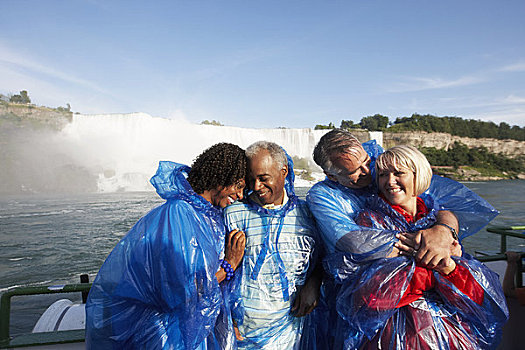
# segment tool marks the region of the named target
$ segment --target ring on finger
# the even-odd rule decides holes
[[[413,251],[412,249],[411,255],[414,257],[417,255],[418,251],[414,249]]]

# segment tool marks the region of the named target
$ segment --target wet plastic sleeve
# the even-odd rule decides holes
[[[327,250],[328,255],[337,249],[352,254],[355,261],[364,261],[371,258],[385,256],[387,251],[391,249],[392,239],[383,235],[381,230],[359,226],[354,219],[359,211],[364,207],[367,197],[365,192],[361,193],[345,192],[331,187],[323,183],[319,183],[310,190],[307,197],[307,202],[310,210],[315,218]]]
[[[453,212],[458,219],[460,231],[459,234],[460,239],[467,237],[479,231],[500,213],[485,200],[472,191],[464,185],[456,181],[439,176],[433,175],[430,188],[425,192],[432,196],[439,205],[439,210],[448,210]]]

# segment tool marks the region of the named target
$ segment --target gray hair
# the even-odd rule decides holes
[[[280,168],[287,166],[288,162],[286,154],[284,150],[277,144],[272,142],[266,141],[259,141],[252,144],[247,148],[245,152],[248,159],[251,159],[262,150],[268,151],[273,160],[278,164]]]
[[[357,156],[363,148],[360,141],[352,134],[347,130],[336,128],[323,135],[315,147],[313,153],[313,158],[316,164],[320,166],[325,172],[339,172],[339,169],[333,169],[332,158],[340,154],[345,153]]]

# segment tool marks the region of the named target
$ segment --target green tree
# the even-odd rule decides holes
[[[360,128],[360,126],[358,122],[357,124],[350,120],[342,120],[340,126],[341,129],[353,129]]]
[[[510,125],[504,122],[501,122],[499,125],[499,138],[503,139],[508,138],[509,134],[510,136],[510,132],[511,128]]]
[[[26,90],[22,90],[19,94],[12,95],[9,100],[10,102],[15,103],[23,104],[27,104],[31,103],[31,101]]]
[[[314,130],[319,130],[334,129],[335,127],[331,121],[328,126],[320,124],[317,124],[314,128]]]
[[[426,156],[430,163],[435,166],[452,166],[456,167],[463,166],[471,166],[491,170],[496,170],[500,172],[515,173],[521,173],[525,171],[525,167],[522,161],[506,157],[500,154],[491,153],[484,147],[469,148],[463,144],[456,142],[447,150],[424,147],[426,148],[421,148],[421,152]]]
[[[361,128],[366,129],[370,131],[381,131],[386,129],[389,123],[389,118],[385,116],[383,116],[379,114],[375,114],[374,116],[370,116],[362,118],[360,124]]]
[[[205,120],[201,122],[201,125],[210,125],[219,126],[223,126],[223,124],[218,121],[214,120],[210,121],[209,120]]]

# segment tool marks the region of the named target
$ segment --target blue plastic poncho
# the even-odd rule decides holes
[[[228,324],[216,325],[220,310],[225,306],[215,274],[219,267],[219,256],[224,246],[225,229],[221,211],[193,191],[186,179],[190,167],[170,162],[161,162],[158,171],[151,181],[160,196],[166,199],[166,203],[152,210],[137,223],[112,251],[101,268],[90,291],[86,307],[86,342],[89,349],[175,349],[224,348],[231,345],[231,336],[228,332]],[[215,337],[214,326],[222,332]]]
[[[344,281],[337,297],[337,310],[346,322],[346,327],[337,336],[344,337],[344,349],[366,348],[375,349],[495,349],[500,341],[502,328],[508,317],[508,312],[502,289],[497,275],[481,263],[466,254],[461,257],[453,257],[457,265],[456,270],[447,276],[417,265],[412,257],[381,258],[359,263],[343,253],[334,253],[326,260],[336,276]],[[373,196],[368,205],[369,209],[362,211],[356,219],[359,224],[366,224],[383,230],[384,235],[392,237],[398,232],[414,232],[431,226],[435,221],[435,215],[439,207],[429,195],[423,195],[428,208],[432,208],[429,214],[414,223],[408,223],[405,218],[378,196]],[[407,290],[412,293],[414,284],[423,290],[405,303]]]
[[[301,340],[301,334],[306,317],[297,318],[290,314],[290,310],[297,291],[303,285],[308,274],[315,264],[318,238],[316,228],[305,202],[296,197],[293,186],[293,162],[288,158],[288,175],[285,181],[285,188],[288,199],[282,206],[274,209],[266,209],[257,204],[249,198],[243,203],[235,203],[225,209],[225,219],[229,230],[238,229],[246,234],[246,246],[243,261],[235,273],[237,288],[235,292],[237,303],[233,311],[233,317],[244,340],[237,342],[239,349],[289,349],[296,348]]]

